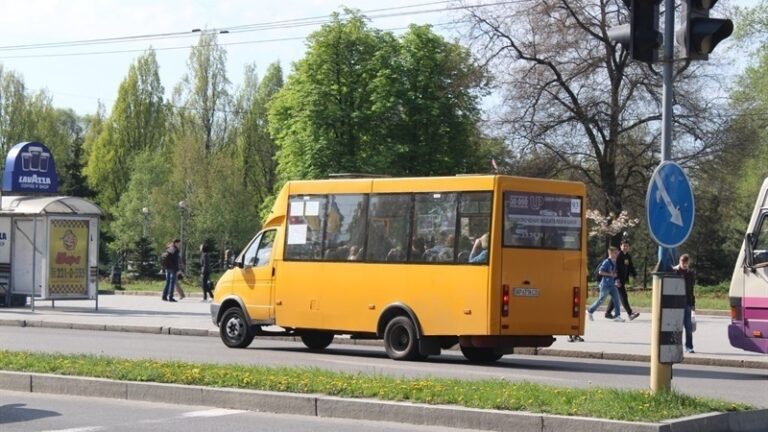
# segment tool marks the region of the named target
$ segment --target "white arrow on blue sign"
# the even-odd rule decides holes
[[[691,184],[685,172],[676,162],[664,161],[657,167],[652,176],[649,185],[646,198],[646,214],[651,236],[661,247],[672,248],[677,247],[687,239],[693,226],[695,211],[694,199]]]

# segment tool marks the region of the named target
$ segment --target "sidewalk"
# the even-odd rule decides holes
[[[25,308],[0,308],[0,325],[11,326],[25,326],[137,332],[200,336],[218,336],[218,329],[210,319],[210,303],[201,302],[201,297],[192,295],[176,303],[163,302],[158,295],[130,295],[121,293],[117,295],[99,295],[97,311],[94,301],[81,300],[57,301],[54,308],[50,301],[37,301],[34,313],[28,304]],[[519,354],[530,354],[619,360],[648,361],[650,352],[650,313],[640,310],[641,316],[632,322],[619,323],[604,319],[599,312],[595,313],[595,322],[587,321],[584,342],[567,343],[567,337],[560,335],[551,347],[543,349],[520,349]],[[694,335],[695,354],[685,354],[684,363],[691,364],[768,369],[768,356],[735,349],[730,346],[727,336],[728,317],[703,314],[701,310],[697,315],[697,331]],[[348,339],[337,338],[334,343],[354,343]],[[369,340],[360,343],[370,344]]]

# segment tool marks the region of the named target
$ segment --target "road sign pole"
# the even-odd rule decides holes
[[[675,9],[674,0],[664,0],[664,26],[663,87],[662,116],[662,137],[661,154],[663,162],[671,159],[672,133],[673,62],[674,58],[674,13]],[[661,315],[661,280],[659,274],[654,272],[652,287],[652,317],[651,354],[651,369],[650,386],[653,393],[671,390],[672,364],[663,364],[659,362]],[[668,248],[659,245],[657,272],[672,271],[669,258],[674,252]]]
[[[662,364],[660,361],[660,355],[661,317],[661,276],[657,273],[653,273],[652,294],[651,353],[651,362],[650,387],[653,393],[657,393],[661,391],[668,391],[671,389],[672,369],[672,364]]]

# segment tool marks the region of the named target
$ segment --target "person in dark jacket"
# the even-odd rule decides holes
[[[180,239],[175,239],[170,243],[169,243],[165,252],[168,256],[168,257],[165,263],[165,272],[166,280],[162,296],[162,301],[176,302],[173,296],[176,283],[176,278],[180,268]]]
[[[639,313],[633,312],[628,298],[628,294],[626,288],[630,276],[636,279],[637,275],[630,253],[630,243],[626,240],[621,241],[621,250],[617,258],[616,265],[617,276],[615,282],[620,295],[622,304],[628,315],[630,320],[633,320],[639,316]],[[605,312],[605,317],[609,319],[613,318],[612,313],[614,300],[612,297]]]
[[[207,301],[209,295],[211,300],[213,300],[212,284],[210,278],[211,269],[210,266],[210,260],[209,251],[205,244],[200,244],[200,258],[201,280],[203,295],[203,302]]]
[[[692,312],[695,311],[695,295],[694,290],[695,276],[694,272],[690,269],[690,258],[688,254],[682,254],[679,259],[679,264],[673,268],[674,272],[683,276],[685,282],[686,296],[686,303],[683,321],[685,337],[685,349],[686,353],[694,353],[693,341],[692,316]]]

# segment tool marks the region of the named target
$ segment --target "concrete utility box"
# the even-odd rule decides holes
[[[57,191],[57,179],[53,155],[42,143],[24,142],[14,146],[8,154],[3,175],[3,194],[0,204],[0,304],[22,306],[26,303],[27,297],[31,297],[34,310],[34,299],[50,300],[71,299],[98,299],[98,262],[99,222],[102,211],[98,206],[83,198],[54,195]]]

